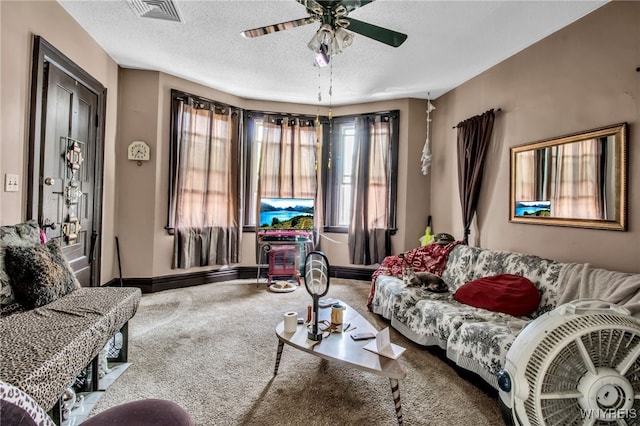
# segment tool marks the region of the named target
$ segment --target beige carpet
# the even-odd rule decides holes
[[[303,286],[291,293],[273,293],[248,281],[231,281],[157,293],[143,296],[138,312],[129,325],[130,336],[129,359],[133,364],[107,391],[94,410],[98,412],[123,402],[145,398],[170,399],[185,407],[198,425],[396,425],[394,406],[388,379],[323,360],[285,345],[278,375],[273,377],[277,343],[274,329],[285,311],[298,310],[312,301]],[[454,369],[422,347],[414,344],[392,330],[392,341],[408,348],[400,359],[407,372],[407,378],[399,382],[405,425],[503,425],[496,399],[488,395],[468,381],[458,376]],[[364,306],[369,287],[368,282],[333,279],[328,296],[343,300],[364,315],[379,329],[388,325],[379,316],[369,313]]]

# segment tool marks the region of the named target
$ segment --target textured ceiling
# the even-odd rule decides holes
[[[122,67],[161,71],[245,98],[318,105],[318,86],[322,91],[322,105],[329,102],[328,88],[331,77],[329,67],[318,68],[313,65],[314,55],[306,45],[321,24],[315,23],[247,40],[239,34],[244,30],[308,16],[303,6],[294,0],[265,1],[215,0],[204,1],[180,0],[174,1],[183,22],[176,22],[139,17],[125,0],[57,0],[109,54]],[[432,1],[378,0],[350,13],[350,17],[405,33],[409,36],[402,46],[393,48],[356,34],[352,45],[333,58],[333,106],[407,97],[436,98],[494,65],[603,5],[607,1],[536,1]]]

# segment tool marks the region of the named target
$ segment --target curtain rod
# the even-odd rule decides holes
[[[298,118],[309,119],[315,119],[317,115],[298,113],[293,113],[277,112],[271,111],[249,110],[245,110],[247,115],[250,116],[253,114],[260,116],[267,115]]]
[[[172,100],[176,99],[185,102],[197,102],[203,104],[211,104],[206,106],[209,107],[213,105],[214,108],[225,110],[236,111],[242,111],[242,108],[228,104],[204,97],[192,94],[179,90],[175,89],[171,89]]]
[[[494,110],[495,113],[500,112],[503,110],[500,108],[498,108]],[[455,129],[459,126],[457,125],[455,126],[453,126],[452,129]]]

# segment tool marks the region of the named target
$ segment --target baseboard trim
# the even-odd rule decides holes
[[[122,285],[128,287],[136,287],[141,289],[143,293],[152,293],[172,289],[181,288],[205,284],[226,281],[240,278],[236,268],[226,268],[221,270],[200,271],[191,273],[144,278],[122,278]],[[120,279],[114,279],[105,285],[117,287],[120,286]]]
[[[165,290],[181,288],[205,284],[227,281],[237,279],[246,279],[257,278],[258,266],[236,266],[217,270],[201,271],[184,274],[180,274],[145,278],[122,278],[122,284],[123,286],[140,288],[143,293],[152,293]],[[336,278],[352,279],[356,280],[369,281],[374,270],[369,268],[337,266],[330,266],[330,276]],[[121,284],[120,279],[114,278],[104,285],[118,288]],[[261,276],[266,276],[267,270],[266,266],[260,269]]]
[[[178,288],[191,287],[197,285],[208,284],[240,279],[246,279],[257,278],[258,270],[258,266],[234,266],[229,268],[192,272],[186,274],[166,275],[160,277],[142,278],[122,278],[122,286],[129,287],[137,287],[144,293],[154,293],[160,291]],[[330,274],[332,278],[343,278],[353,280],[370,281],[374,269],[345,266],[331,266]],[[104,285],[111,287],[120,287],[120,279],[115,278]],[[267,270],[266,266],[260,269],[260,275],[266,278]]]
[[[330,266],[330,273],[331,277],[349,279],[359,280],[366,281],[370,281],[373,273],[375,269],[359,267],[339,266]]]

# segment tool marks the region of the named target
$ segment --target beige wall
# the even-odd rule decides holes
[[[456,166],[456,131],[451,129],[457,122],[491,108],[503,108],[496,121],[479,208],[478,223],[472,230],[471,243],[485,247],[532,253],[564,261],[581,261],[612,269],[638,272],[640,261],[640,189],[640,147],[639,117],[640,89],[637,59],[640,55],[640,2],[614,2],[542,41],[434,101],[432,145],[434,160],[430,176],[421,176],[419,159],[425,136],[425,100],[407,99],[334,108],[334,116],[394,109],[401,110],[399,167],[398,232],[392,239],[393,253],[414,247],[424,231],[427,214],[434,214],[434,232],[449,232],[462,237]],[[168,168],[170,92],[171,87],[249,109],[316,114],[318,107],[247,100],[157,72],[121,70],[54,0],[40,2],[0,1],[1,37],[1,173],[19,173],[22,192],[14,193],[0,192],[0,224],[12,224],[26,219],[26,183],[31,49],[31,36],[38,33],[108,88],[105,152],[102,283],[116,276],[114,235],[120,238],[124,277],[148,277],[195,271],[171,271],[172,238],[165,233]],[[508,147],[627,120],[630,137],[629,232],[620,232],[549,227],[508,223]],[[126,160],[126,145],[140,138],[152,146],[151,161],[140,166]],[[325,240],[324,248],[334,265],[348,265],[345,234],[330,234],[337,243]],[[243,264],[252,265],[254,236],[245,233],[242,250]]]
[[[123,276],[128,277],[126,271],[137,270],[137,277],[153,277],[153,267],[154,245],[153,237],[156,226],[156,203],[161,191],[156,185],[156,174],[161,164],[157,141],[159,116],[158,111],[158,91],[159,73],[150,71],[131,71],[120,69],[119,80],[118,130],[116,140],[116,182],[118,197],[117,215],[119,219],[117,233],[120,248]],[[137,139],[146,142],[150,147],[150,161],[139,164],[135,161],[129,161],[127,157],[128,145]]]
[[[69,58],[107,87],[107,97],[104,172],[104,208],[102,238],[102,252],[103,258],[101,279],[103,283],[112,279],[115,255],[114,232],[116,225],[115,205],[116,199],[114,179],[115,163],[114,141],[116,132],[117,106],[118,66],[55,0],[44,1],[0,1],[1,28],[0,32],[1,48],[0,82],[1,86],[0,113],[0,175],[4,184],[4,173],[14,173],[19,175],[21,191],[14,193],[0,192],[0,224],[13,224],[26,220],[26,184],[27,180],[30,77],[33,35],[40,35]]]
[[[433,140],[432,209],[436,232],[448,231],[461,239],[463,230],[457,184],[456,147],[456,131],[451,127],[462,120],[492,108],[502,108],[496,119],[486,165],[476,224],[472,229],[471,242],[482,247],[531,253],[562,261],[588,262],[596,266],[623,271],[640,272],[640,74],[635,70],[640,64],[640,2],[613,2],[512,57],[436,100]],[[509,223],[509,147],[625,121],[629,123],[629,232],[621,232]]]
[[[165,232],[167,209],[170,120],[170,89],[176,89],[247,109],[283,112],[317,114],[318,106],[247,100],[162,73],[127,69],[120,69],[120,120],[117,140],[118,166],[119,235],[122,257],[123,276],[128,277],[150,277],[194,272],[200,269],[174,270],[170,268],[173,250],[173,237]],[[397,109],[401,110],[399,163],[398,232],[392,239],[393,252],[416,246],[426,223],[424,213],[428,199],[425,177],[420,174],[419,158],[425,136],[424,121],[425,101],[413,99],[390,101],[333,108],[334,116]],[[322,241],[322,247],[333,265],[349,265],[345,234],[329,234]],[[151,161],[140,166],[126,160],[126,146],[135,139],[145,140],[151,147]],[[243,233],[240,265],[255,265],[255,233]],[[417,182],[416,189],[408,199],[404,190],[408,176]],[[411,129],[417,116],[418,129]],[[322,108],[321,113],[326,114],[328,109]],[[405,208],[408,203],[412,209]]]

